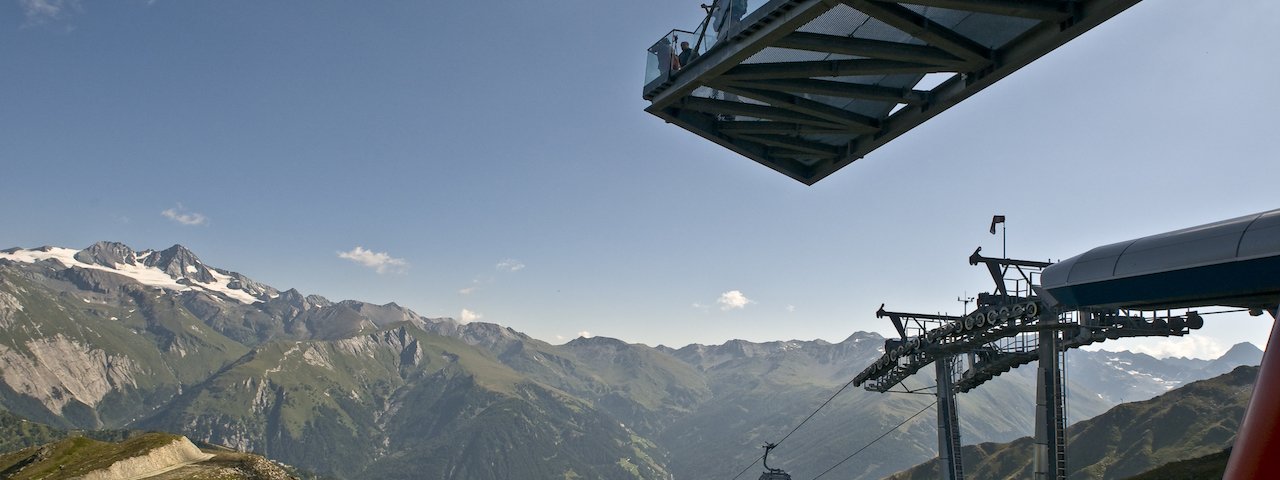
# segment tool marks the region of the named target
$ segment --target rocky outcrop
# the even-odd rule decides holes
[[[212,269],[216,272],[231,278],[228,283],[228,288],[241,290],[261,300],[266,300],[278,296],[280,292],[268,285],[253,280],[237,272],[215,268]]]
[[[144,260],[145,265],[158,268],[173,278],[178,279],[184,278],[203,283],[213,283],[215,279],[209,268],[199,261],[194,253],[181,245],[175,245],[167,249],[147,256]]]
[[[401,366],[417,365],[421,361],[422,353],[418,341],[404,326],[371,334],[336,341],[332,343],[336,350],[348,355],[358,357],[373,357],[375,350],[382,349],[389,350],[399,356]]]
[[[61,413],[64,406],[73,401],[78,401],[93,408],[113,389],[138,386],[134,377],[140,370],[129,357],[110,355],[100,349],[91,348],[59,334],[55,336],[30,340],[24,344],[27,353],[0,344],[0,379],[15,392],[35,398],[51,412],[56,415]]]
[[[346,300],[338,303],[359,313],[380,328],[399,322],[409,322],[421,328],[426,324],[426,319],[407,309],[393,302],[385,305],[378,305],[352,300]]]
[[[56,278],[63,279],[70,282],[81,289],[97,293],[114,294],[124,290],[125,285],[138,285],[137,280],[124,275],[98,269],[82,268],[78,266],[74,266],[56,273]]]
[[[0,290],[0,329],[7,328],[13,324],[15,317],[17,313],[23,311],[24,308],[15,296]]]
[[[135,252],[124,243],[102,241],[76,253],[74,258],[80,262],[114,268],[118,265],[137,265],[137,258]]]

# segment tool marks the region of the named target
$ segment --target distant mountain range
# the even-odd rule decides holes
[[[292,465],[343,478],[678,478],[731,477],[760,455],[759,444],[778,439],[883,351],[883,337],[860,331],[841,342],[804,341],[651,347],[599,336],[555,346],[495,324],[426,317],[395,304],[375,305],[353,300],[337,301],[264,285],[238,273],[205,265],[185,247],[138,251],[119,243],[101,242],[81,250],[52,247],[0,250],[0,409],[59,428],[134,428],[175,432],[196,440],[260,453]],[[1243,343],[1219,360],[1159,359],[1127,352],[1071,352],[1069,418],[1093,418],[1120,402],[1144,399],[1260,359],[1261,351]],[[883,394],[849,390],[774,452],[771,462],[800,477],[813,476],[930,402],[928,396]],[[965,443],[1012,440],[1031,432],[1034,379],[1030,367],[1012,371],[961,397],[962,436]],[[840,469],[840,477],[879,478],[935,456],[934,421],[923,416]],[[926,374],[907,380],[916,388],[933,385]]]

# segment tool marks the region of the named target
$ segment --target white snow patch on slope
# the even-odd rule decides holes
[[[125,275],[145,285],[163,288],[174,291],[190,291],[193,286],[210,292],[219,293],[242,303],[251,304],[259,300],[246,292],[228,287],[232,277],[220,274],[210,269],[215,281],[209,284],[188,279],[191,285],[183,285],[158,268],[141,265],[116,264],[114,268],[81,262],[74,258],[78,250],[52,246],[48,251],[37,250],[19,250],[12,253],[0,253],[0,258],[17,262],[28,263],[53,259],[68,268],[75,267],[106,271]]]
[[[205,289],[221,293],[231,298],[246,304],[251,304],[260,300],[250,294],[242,290],[230,288],[229,284],[233,281],[232,277],[219,273],[210,267],[209,272],[215,279],[213,283],[201,284]]]

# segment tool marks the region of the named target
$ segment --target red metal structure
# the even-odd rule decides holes
[[[1274,477],[1280,470],[1280,353],[1280,339],[1276,327],[1279,323],[1273,322],[1273,327],[1247,412],[1241,424],[1225,475],[1223,480],[1242,480]],[[1278,311],[1273,309],[1271,313],[1275,320]]]

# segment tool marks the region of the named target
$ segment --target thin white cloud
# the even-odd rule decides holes
[[[473,322],[483,318],[483,315],[474,311],[464,308],[460,314],[460,322],[465,324]]]
[[[578,332],[578,337],[583,338],[591,338],[593,335],[588,331],[583,331]]]
[[[469,285],[461,288],[457,291],[461,295],[470,295],[480,290],[485,285],[494,283],[494,278],[481,276],[473,279]]]
[[[37,25],[52,20],[59,19],[72,12],[78,12],[82,10],[81,2],[78,0],[18,0],[18,5],[23,11],[29,25]]]
[[[1190,335],[1176,338],[1150,338],[1132,347],[1133,351],[1147,354],[1158,358],[1175,357],[1185,357],[1207,359],[1216,359],[1225,353],[1230,348],[1212,337]]]
[[[1205,359],[1215,359],[1226,353],[1230,349],[1225,343],[1215,338],[1204,335],[1190,335],[1182,337],[1173,337],[1169,338],[1157,337],[1122,339],[1084,348],[1091,350],[1108,350],[1112,351],[1127,350],[1138,353],[1143,353],[1157,358],[1182,357]]]
[[[200,213],[187,210],[180,202],[176,207],[167,209],[161,212],[162,216],[185,226],[197,226],[207,224],[208,218],[204,215]]]
[[[494,266],[496,269],[502,271],[513,272],[521,270],[525,268],[525,264],[516,259],[504,259]]]
[[[731,290],[721,294],[717,302],[720,306],[721,310],[726,310],[742,309],[755,302],[746,297],[740,290]]]
[[[346,252],[338,252],[339,257],[345,259],[350,260],[366,267],[373,268],[378,274],[391,273],[403,273],[408,270],[409,265],[406,260],[399,258],[395,258],[384,252],[375,252],[365,249],[361,246],[357,246],[351,250]]]
[[[796,309],[797,308],[793,305],[786,305],[785,309],[789,312],[794,312]]]

